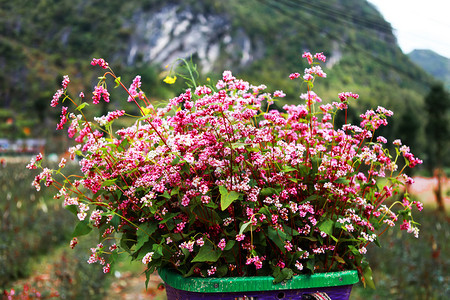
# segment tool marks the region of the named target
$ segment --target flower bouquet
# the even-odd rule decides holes
[[[76,145],[68,149],[71,160],[79,160],[81,175],[64,174],[65,158],[55,171],[42,166],[42,154],[33,159],[27,167],[43,169],[33,183],[39,190],[41,182],[59,189],[56,195],[78,219],[71,246],[75,246],[78,237],[99,230],[100,242],[94,246],[88,262],[102,264],[104,272],[109,272],[120,255],[126,255],[145,264],[147,277],[158,268],[169,268],[185,277],[216,277],[273,276],[275,283],[288,280],[295,275],[356,269],[364,283],[371,282],[371,271],[365,258],[369,244],[378,244],[378,237],[399,222],[401,228],[417,236],[418,228],[411,215],[412,206],[422,209],[421,203],[409,200],[403,186],[413,181],[402,171],[421,163],[399,139],[392,143],[396,155],[390,156],[385,137],[375,135],[377,128],[385,125],[392,112],[382,107],[361,114],[360,125],[346,124],[338,128],[335,124],[337,112],[341,111],[346,116],[349,103],[359,98],[357,94],[346,92],[337,95],[336,101],[323,102],[313,90],[314,81],[327,76],[319,64],[327,58],[321,53],[313,55],[308,52],[303,54],[310,66],[303,74],[293,73],[288,77],[302,82],[305,92],[301,94],[302,105],[284,105],[282,110],[272,109],[274,102],[285,96],[282,91],[266,92],[264,85],[252,85],[226,71],[216,85],[198,85],[194,77],[189,77],[190,88],[161,107],[154,105],[142,90],[139,75],[127,88],[103,59],[94,59],[91,63],[105,69],[89,100],[82,92],[79,97],[71,97],[66,89],[71,79],[65,76],[60,90],[53,96],[51,107],[70,102],[75,112],[69,114],[67,106],[62,106],[61,119],[56,129],[67,127],[69,137],[74,138]],[[89,103],[109,102],[111,95],[107,85],[108,77],[127,92],[129,102],[136,104],[140,116],[129,115],[123,110],[114,110],[89,122],[85,114]],[[115,128],[117,119],[127,119],[129,127]],[[172,84],[177,78],[171,74],[164,81]],[[394,196],[398,194],[403,195],[399,201]]]

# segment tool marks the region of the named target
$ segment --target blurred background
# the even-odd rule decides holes
[[[281,88],[286,94],[285,103],[299,104],[300,82],[289,81],[288,75],[293,72],[302,73],[306,65],[301,59],[303,51],[322,52],[328,57],[324,67],[328,77],[317,84],[315,91],[325,101],[336,101],[338,92],[351,91],[361,95],[350,111],[350,123],[355,123],[360,113],[379,105],[395,111],[389,125],[379,132],[391,142],[398,137],[425,163],[412,174],[416,181],[409,192],[425,203],[425,210],[415,218],[422,225],[419,239],[401,234],[397,229],[382,237],[382,248],[369,250],[377,290],[368,290],[359,285],[354,288],[351,299],[446,299],[450,293],[448,269],[450,262],[449,254],[450,160],[449,149],[450,125],[450,23],[448,19],[450,4],[437,0],[427,2],[374,0],[227,0],[144,0],[32,0],[12,1],[0,0],[0,293],[11,293],[33,299],[38,291],[42,298],[85,299],[164,299],[157,276],[153,277],[146,292],[141,266],[124,261],[114,273],[104,276],[100,267],[86,264],[91,241],[81,239],[78,251],[72,251],[68,245],[75,220],[48,191],[37,192],[30,186],[35,174],[24,168],[30,158],[40,152],[56,164],[71,141],[66,134],[55,130],[61,111],[50,108],[50,102],[64,75],[70,75],[69,92],[77,96],[82,90],[88,97],[101,74],[89,64],[93,57],[105,59],[127,87],[136,75],[141,75],[144,90],[151,100],[157,102],[173,97],[185,88],[183,82],[169,86],[162,81],[170,65],[178,58],[191,58],[198,66],[201,81],[217,79],[223,70],[231,70],[236,75],[256,85],[267,84],[269,92]],[[124,106],[131,112],[136,108],[127,104],[125,95],[98,106],[97,116]]]

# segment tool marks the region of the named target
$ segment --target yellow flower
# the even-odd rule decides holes
[[[151,109],[145,107],[141,107],[141,112],[143,115],[144,116],[148,115],[151,111]]]
[[[163,81],[168,84],[174,84],[176,81],[177,77],[175,75],[174,77],[166,76],[164,80]]]

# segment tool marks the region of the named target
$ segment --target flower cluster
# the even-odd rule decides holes
[[[80,115],[69,113],[63,108],[61,128],[69,121],[68,134],[79,144],[69,149],[72,159],[78,154],[82,177],[74,180],[66,174],[62,183],[51,176],[64,170],[52,171],[45,168],[33,183],[38,188],[41,180],[60,189],[58,196],[80,218],[74,234],[84,235],[96,227],[105,240],[120,239],[112,248],[100,244],[93,248],[90,263],[98,262],[104,266],[104,272],[109,271],[118,253],[125,252],[148,266],[147,275],[159,267],[171,267],[186,276],[234,276],[280,274],[281,269],[285,280],[294,274],[356,269],[363,277],[368,268],[364,256],[370,243],[378,243],[378,236],[400,221],[402,229],[417,235],[418,229],[410,214],[413,204],[421,209],[421,203],[408,201],[408,193],[401,193],[406,198],[395,201],[404,183],[413,180],[403,173],[405,167],[422,163],[399,141],[394,141],[397,157],[390,156],[384,136],[375,137],[375,130],[385,125],[392,112],[381,107],[362,113],[360,125],[347,124],[337,129],[334,123],[337,111],[348,109],[349,100],[359,98],[357,94],[346,92],[338,95],[338,101],[324,101],[311,90],[315,79],[326,76],[317,61],[326,61],[322,52],[315,55],[305,52],[304,56],[310,65],[302,75],[293,72],[288,78],[302,80],[308,91],[300,96],[304,104],[284,106],[282,111],[270,109],[270,104],[286,95],[281,91],[267,93],[264,85],[256,86],[237,78],[227,70],[215,86],[195,85],[169,101],[165,107],[154,108],[141,90],[140,76],[135,78],[128,90],[110,70],[104,75],[94,91],[93,104],[110,98],[104,79],[108,73],[128,92],[128,101],[134,102],[144,116],[136,120],[131,126],[114,131],[112,124],[119,118],[131,118],[121,109],[89,122],[83,115],[84,96],[77,102],[68,96],[65,84],[53,99],[52,107],[63,94],[77,106]],[[42,166],[40,155],[28,165],[31,169]],[[95,59],[91,64],[109,68],[105,60]],[[402,155],[405,160],[404,164],[397,161]]]

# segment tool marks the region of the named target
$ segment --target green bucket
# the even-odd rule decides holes
[[[168,297],[168,299],[232,299],[244,297],[252,297],[255,299],[301,299],[302,294],[322,292],[327,293],[331,299],[348,299],[350,294],[352,285],[359,281],[358,273],[354,270],[338,272],[318,273],[311,275],[298,275],[287,281],[276,284],[273,283],[274,278],[270,276],[236,277],[212,278],[207,278],[191,277],[185,278],[174,271],[167,269],[161,269],[157,272],[165,283]]]

